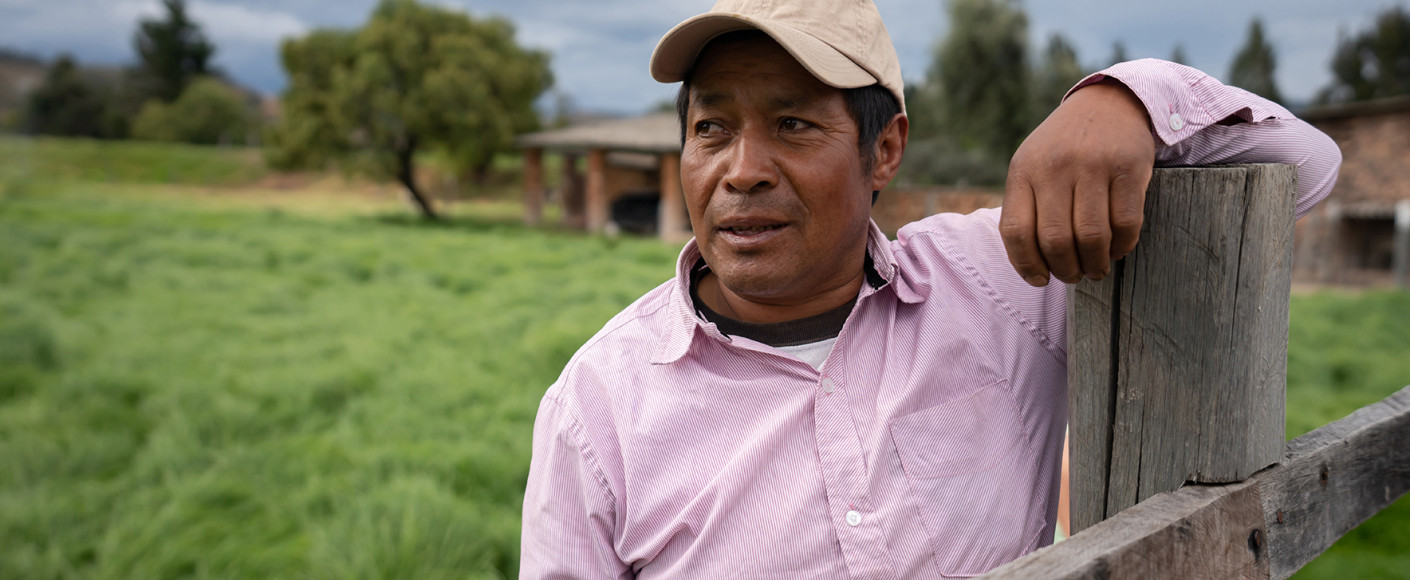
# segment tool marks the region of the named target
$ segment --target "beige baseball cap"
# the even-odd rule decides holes
[[[718,0],[709,12],[687,19],[666,33],[655,47],[650,66],[651,74],[659,83],[681,82],[693,67],[700,53],[709,41],[724,33],[738,30],[758,29],[774,39],[806,69],[825,84],[842,89],[863,87],[878,83],[893,94],[904,111],[903,81],[896,52],[879,12],[871,0]]]

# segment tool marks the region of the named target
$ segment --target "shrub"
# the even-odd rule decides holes
[[[157,100],[151,100],[144,104],[133,125],[133,136],[140,139],[205,144],[243,143],[252,125],[252,119],[243,96],[221,81],[209,77],[194,81],[172,104],[165,104]]]

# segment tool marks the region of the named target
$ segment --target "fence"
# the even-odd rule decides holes
[[[1071,539],[1021,558],[989,573],[985,578],[1287,578],[1347,532],[1410,490],[1410,387],[1292,441],[1284,442],[1286,358],[1295,168],[1281,164],[1156,170],[1148,190],[1140,245],[1102,282],[1085,281],[1069,289],[1070,483],[1074,534]]]

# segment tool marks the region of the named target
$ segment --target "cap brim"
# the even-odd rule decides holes
[[[669,83],[682,81],[692,68],[706,44],[719,35],[738,30],[757,29],[774,39],[807,70],[825,84],[842,89],[863,87],[878,83],[878,79],[840,52],[821,40],[784,24],[761,22],[739,14],[707,13],[688,19],[667,32],[658,43],[652,56],[650,66],[652,77],[659,82]]]

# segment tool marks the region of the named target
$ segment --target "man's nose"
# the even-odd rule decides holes
[[[732,151],[729,168],[724,179],[725,185],[730,191],[747,194],[764,192],[778,184],[778,172],[769,138],[761,130],[752,128],[740,133],[731,145]]]

